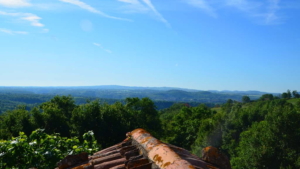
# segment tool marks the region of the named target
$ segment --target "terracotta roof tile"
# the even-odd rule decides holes
[[[210,163],[204,161],[195,155],[192,154],[188,151],[182,148],[174,146],[175,145],[166,144],[155,138],[149,133],[143,129],[136,129],[131,132],[126,134],[128,138],[120,143],[107,148],[95,153],[91,156],[88,157],[86,153],[82,153],[77,155],[68,156],[62,160],[58,163],[58,168],[61,169],[130,169],[219,169],[217,166]]]

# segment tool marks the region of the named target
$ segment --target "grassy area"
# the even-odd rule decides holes
[[[211,108],[211,110],[218,112],[216,113],[221,112],[221,107],[214,107],[216,108]]]
[[[300,98],[295,98],[287,100],[287,102],[294,104],[297,104],[295,103],[300,102]]]

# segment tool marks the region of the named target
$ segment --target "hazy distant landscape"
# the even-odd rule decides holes
[[[89,86],[67,87],[0,87],[0,113],[5,111],[14,109],[19,105],[27,105],[28,108],[33,107],[43,102],[48,101],[57,95],[69,95],[73,96],[77,104],[84,104],[88,100],[94,100],[98,99],[102,102],[112,104],[118,101],[123,101],[129,97],[135,97],[142,98],[147,97],[154,101],[155,104],[159,110],[170,107],[173,104],[178,102],[190,104],[192,106],[196,106],[203,103],[211,107],[213,107],[218,104],[223,104],[229,99],[241,101],[243,96],[249,96],[251,100],[256,100],[262,95],[267,93],[258,91],[219,91],[215,90],[205,91],[181,88],[163,87],[135,87],[111,85],[106,85],[104,86]]]

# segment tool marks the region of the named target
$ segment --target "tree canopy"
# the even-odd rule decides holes
[[[0,161],[5,161],[9,158],[22,158],[8,153],[15,140],[23,140],[20,151],[36,151],[30,144],[38,140],[32,137],[38,133],[43,136],[54,140],[59,137],[64,142],[68,142],[68,137],[72,140],[63,153],[50,159],[51,165],[67,151],[76,150],[82,145],[93,148],[107,147],[117,143],[124,139],[126,133],[137,128],[144,128],[162,141],[187,149],[200,156],[202,148],[213,145],[229,156],[233,168],[237,169],[244,168],[276,168],[281,169],[300,168],[300,146],[298,142],[300,138],[300,100],[296,97],[298,93],[294,91],[290,92],[294,98],[288,99],[275,97],[271,94],[264,94],[259,100],[249,102],[248,95],[242,103],[228,98],[227,103],[215,108],[210,108],[203,104],[196,106],[184,103],[177,103],[166,109],[158,111],[153,101],[148,98],[128,98],[123,102],[117,102],[109,104],[96,100],[88,101],[84,104],[77,104],[72,96],[56,96],[47,101],[35,106],[31,109],[27,109],[25,105],[6,112],[0,115],[0,139],[1,149]],[[84,141],[87,137],[86,132],[93,131],[92,143]],[[5,163],[9,168],[20,166],[17,162],[10,161]],[[41,152],[49,149],[50,143],[48,147],[40,146]],[[46,159],[49,157],[38,156],[36,158]],[[34,163],[31,167],[40,165]],[[61,152],[60,148],[54,148]],[[83,151],[80,147],[77,151]]]

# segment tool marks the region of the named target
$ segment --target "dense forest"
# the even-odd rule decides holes
[[[254,101],[248,96],[244,96],[240,102],[228,99],[226,103],[218,107],[211,108],[203,104],[194,106],[184,103],[176,103],[166,109],[158,110],[152,100],[148,98],[127,98],[123,102],[105,103],[98,100],[88,100],[83,104],[77,104],[72,96],[55,96],[50,100],[34,106],[30,109],[26,109],[26,106],[20,106],[13,110],[9,110],[0,115],[0,145],[0,162],[2,168],[25,167],[53,168],[58,159],[68,154],[84,151],[91,153],[98,149],[107,147],[117,143],[124,139],[125,133],[136,128],[144,128],[161,140],[187,149],[200,156],[201,149],[207,146],[214,146],[218,148],[229,157],[233,168],[238,169],[244,168],[248,169],[259,168],[284,168],[289,169],[300,168],[300,101],[298,91],[288,91],[279,96],[274,96],[270,94],[264,94],[259,99]]]

